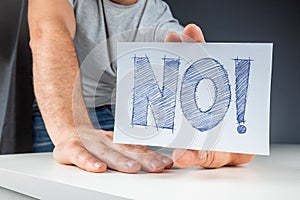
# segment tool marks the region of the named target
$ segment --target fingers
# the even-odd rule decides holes
[[[172,32],[168,33],[164,41],[167,42],[205,42],[204,36],[201,30],[197,25],[193,24],[188,24],[184,29],[182,33],[182,39],[176,32]]]
[[[105,172],[107,167],[106,164],[101,161],[95,157],[90,153],[83,147],[81,146],[80,142],[79,142],[75,140],[67,144],[60,144],[55,147],[53,154],[55,160],[61,164],[65,164],[69,165],[73,164],[82,169],[87,171],[96,173]]]
[[[106,163],[109,168],[115,170],[126,173],[136,173],[140,171],[141,169],[141,165],[137,162],[123,155],[122,153],[118,152],[111,147],[113,143],[112,142],[112,133],[110,132],[103,132],[95,131],[97,132],[92,132],[91,131],[89,135],[83,135],[82,133],[81,140],[88,151],[98,158],[102,161]]]
[[[121,172],[130,173],[136,173],[140,171],[141,169],[141,164],[138,162],[132,159],[128,158],[122,154],[109,147],[105,145],[99,145],[99,147],[97,151],[94,151],[94,154],[106,163],[110,169],[113,169]]]
[[[64,164],[73,164],[82,169],[91,172],[105,172],[107,167],[107,166],[112,169],[122,172],[129,173],[136,173],[141,170],[141,165],[137,162],[133,160],[129,159],[100,142],[97,143],[97,148],[95,149],[92,144],[88,150],[82,145],[81,141],[75,140],[74,141],[57,145],[54,150],[54,157],[59,163]]]
[[[113,148],[127,157],[137,161],[137,162],[141,164],[143,170],[149,172],[157,173],[162,172],[165,170],[163,169],[168,169],[172,167],[173,163],[173,161],[167,157],[150,150],[144,146],[134,145],[116,145],[116,144],[111,147]]]
[[[175,164],[180,167],[196,166],[198,163],[198,159],[197,155],[198,155],[196,151],[192,150],[179,149],[175,149],[173,152],[172,158]]]
[[[198,151],[198,155],[199,159],[198,161],[198,165],[204,168],[219,168],[224,166],[228,164],[232,159],[232,153],[226,152],[208,151]]]
[[[176,165],[180,167],[195,166],[200,166],[204,168],[219,168],[229,164],[232,160],[233,153],[225,152],[209,151],[205,151],[187,150],[175,149],[173,153],[173,159]]]
[[[193,24],[190,24],[186,26],[183,31],[182,36],[182,41],[185,42],[205,42],[205,40],[203,34],[201,30],[197,25]]]
[[[127,173],[137,173],[142,169],[148,172],[162,172],[166,168],[171,168],[173,163],[172,160],[166,157],[152,151],[143,146],[133,145],[117,145],[112,142],[112,135],[109,133],[105,134],[95,131],[90,131],[89,134],[82,133],[80,138],[74,138],[60,144],[56,145],[53,156],[60,164],[73,164],[84,170],[92,172],[105,172],[107,167],[114,170]]]
[[[181,40],[180,35],[179,35],[175,32],[169,32],[166,37],[164,41],[165,42],[181,42]]]
[[[248,163],[252,161],[255,157],[255,155],[249,154],[244,154],[234,153],[232,156],[232,160],[229,164],[228,162],[228,165],[239,165]]]

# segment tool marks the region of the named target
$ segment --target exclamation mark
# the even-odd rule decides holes
[[[235,67],[236,85],[236,91],[235,89],[236,95],[236,109],[238,125],[237,129],[238,133],[242,134],[246,133],[247,129],[245,125],[241,125],[245,123],[245,115],[247,99],[247,94],[249,83],[250,68],[251,62],[252,61],[254,61],[249,58],[250,59],[242,59],[236,58],[238,59],[234,59],[235,63]]]

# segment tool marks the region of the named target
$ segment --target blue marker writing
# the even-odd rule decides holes
[[[238,133],[242,134],[246,133],[247,129],[246,126],[242,125],[242,122],[244,125],[245,121],[245,115],[247,99],[247,93],[249,84],[249,80],[251,61],[254,61],[249,58],[250,59],[242,59],[236,58],[238,59],[234,59],[235,63],[235,67],[236,85],[235,94],[236,92],[236,109],[238,125],[237,129]]]
[[[174,130],[174,119],[175,115],[176,99],[177,87],[179,71],[180,59],[178,58],[163,58],[164,65],[163,85],[161,89],[158,84],[150,63],[148,56],[140,57],[134,56],[134,67],[135,71],[134,76],[134,87],[133,102],[132,121],[132,125],[148,126],[147,118],[149,106],[152,112],[157,128],[161,128],[170,129]]]

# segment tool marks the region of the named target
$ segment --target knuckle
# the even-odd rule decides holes
[[[119,155],[115,155],[116,163],[118,163],[120,165],[121,164],[125,164],[125,162],[129,159],[124,158],[126,157],[121,156],[118,154]]]
[[[79,163],[83,163],[87,162],[87,158],[88,159],[86,155],[86,151],[84,150],[81,150],[77,151],[74,155],[72,160],[74,161],[72,162],[79,164]]]
[[[98,155],[101,159],[102,158],[108,155],[110,154],[108,153],[112,150],[108,148],[101,148],[100,150],[99,148]]]
[[[212,163],[214,159],[212,158],[215,156],[211,155],[214,153],[212,152],[205,152],[205,156],[202,158],[202,162],[201,166],[205,168],[212,168]]]
[[[105,159],[109,159],[114,158],[118,155],[116,151],[114,149],[107,147],[103,147],[99,149],[98,154],[97,154],[99,158]]]
[[[127,152],[142,153],[148,152],[149,151],[147,147],[146,146],[136,145],[132,145],[122,144],[121,146],[120,144],[120,149],[121,147],[122,151]]]
[[[201,165],[202,167],[210,169],[219,168],[225,165],[228,159],[228,155],[230,155],[226,153],[214,152],[213,151],[206,153],[206,156],[205,156],[203,161]]]
[[[82,143],[78,140],[77,139],[73,139],[71,140],[65,145],[65,149],[69,150],[79,148],[77,147],[82,147]]]
[[[152,156],[147,153],[140,153],[140,155],[138,157],[138,162],[143,163],[141,164],[146,164],[150,163],[151,160],[153,160],[153,156]]]

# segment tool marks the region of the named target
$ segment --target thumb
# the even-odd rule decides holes
[[[175,149],[173,153],[173,159],[175,164],[180,167],[197,166],[199,166],[205,168],[218,168],[224,166],[228,164],[232,161],[232,153],[226,152],[209,151],[205,151],[189,150]]]
[[[185,42],[205,42],[204,36],[201,29],[196,25],[194,24],[188,24],[184,29],[182,33],[182,41]]]

